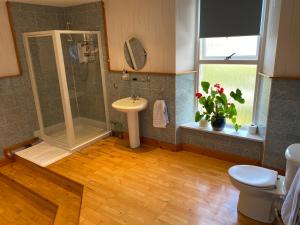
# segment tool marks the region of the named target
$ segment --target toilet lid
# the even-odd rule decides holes
[[[238,181],[247,185],[264,188],[274,186],[276,182],[278,173],[277,171],[272,170],[261,167],[248,165],[238,165],[231,167],[228,172],[231,177]]]

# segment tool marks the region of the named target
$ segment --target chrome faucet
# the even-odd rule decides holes
[[[131,97],[134,101],[139,99],[139,96],[135,94],[131,94],[133,95]]]

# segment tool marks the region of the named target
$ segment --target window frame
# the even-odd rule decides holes
[[[205,55],[206,45],[205,46],[206,41],[205,39],[201,41],[200,39],[200,45],[199,49],[200,51],[200,55],[198,56],[199,60],[199,63],[204,62],[202,61],[207,62],[215,60],[216,61],[224,62],[224,61],[228,64],[230,64],[229,61],[239,62],[242,61],[246,61],[248,65],[249,64],[257,64],[258,62],[261,39],[261,35],[257,36],[257,44],[256,55],[254,56],[234,56],[230,59],[228,60],[224,59],[227,57],[226,55],[222,56],[207,56]],[[217,64],[225,64],[226,63],[219,63]],[[242,64],[242,62],[240,63],[235,63],[238,64]],[[202,55],[202,59],[200,58]],[[206,63],[204,64],[208,64],[210,63]]]
[[[258,101],[258,95],[259,95],[258,91],[260,86],[260,82],[259,75],[262,71],[265,47],[266,35],[267,25],[268,21],[269,3],[270,0],[263,0],[263,3],[261,19],[262,20],[260,30],[260,34],[258,37],[257,54],[258,54],[256,59],[245,58],[243,57],[238,57],[235,59],[230,59],[228,60],[219,58],[213,59],[200,59],[201,50],[200,31],[200,5],[201,0],[197,0],[198,6],[197,5],[198,10],[197,15],[198,24],[197,22],[196,42],[195,61],[196,73],[195,92],[200,92],[199,88],[201,80],[200,79],[200,68],[201,64],[229,64],[252,65],[257,65],[256,80],[254,90],[254,95],[252,119],[252,124],[256,124],[257,116],[256,114]],[[199,107],[199,103],[195,98],[195,111],[197,111]]]

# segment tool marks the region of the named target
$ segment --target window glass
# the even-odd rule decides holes
[[[257,65],[253,65],[221,64],[201,64],[199,74],[200,72],[200,80],[208,81],[213,85],[217,83],[221,84],[224,89],[227,96],[230,97],[230,91],[235,91],[238,87],[242,92],[243,96],[245,100],[245,104],[240,104],[234,101],[238,112],[237,122],[242,125],[252,124],[252,118],[254,98],[254,94],[256,79],[256,75]],[[227,123],[229,124],[232,122],[227,119]],[[200,86],[198,90],[202,90]]]
[[[200,49],[201,53],[200,55],[200,59],[224,59],[228,56],[234,54],[231,59],[246,59],[253,60],[257,59],[258,44],[258,40],[259,40],[258,36],[244,36],[240,37],[228,37],[206,38],[200,38]]]

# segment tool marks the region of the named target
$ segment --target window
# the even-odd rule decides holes
[[[226,94],[240,88],[246,101],[242,104],[237,103],[236,105],[238,112],[237,122],[242,125],[251,124],[253,119],[253,112],[256,86],[258,83],[256,81],[259,59],[261,34],[263,34],[263,29],[266,5],[268,4],[266,0],[253,0],[249,1],[231,0],[221,1],[223,0],[199,0],[199,43],[198,47],[199,53],[199,85],[202,80],[208,81],[213,85],[218,82],[223,86]]]
[[[254,98],[259,50],[259,36],[254,36],[227,37],[205,38],[200,38],[200,49],[199,72],[200,84],[202,80],[210,82],[212,84],[221,83],[225,90],[225,93],[229,95],[229,91],[240,88],[246,101],[244,104],[236,104],[238,115],[237,122],[242,125],[252,124]],[[228,120],[228,125],[232,122]]]
[[[200,59],[209,60],[217,59],[219,60],[223,60],[227,57],[232,55],[231,60],[258,60],[258,42],[259,36],[251,36],[229,37],[205,38],[200,38],[201,52]]]

